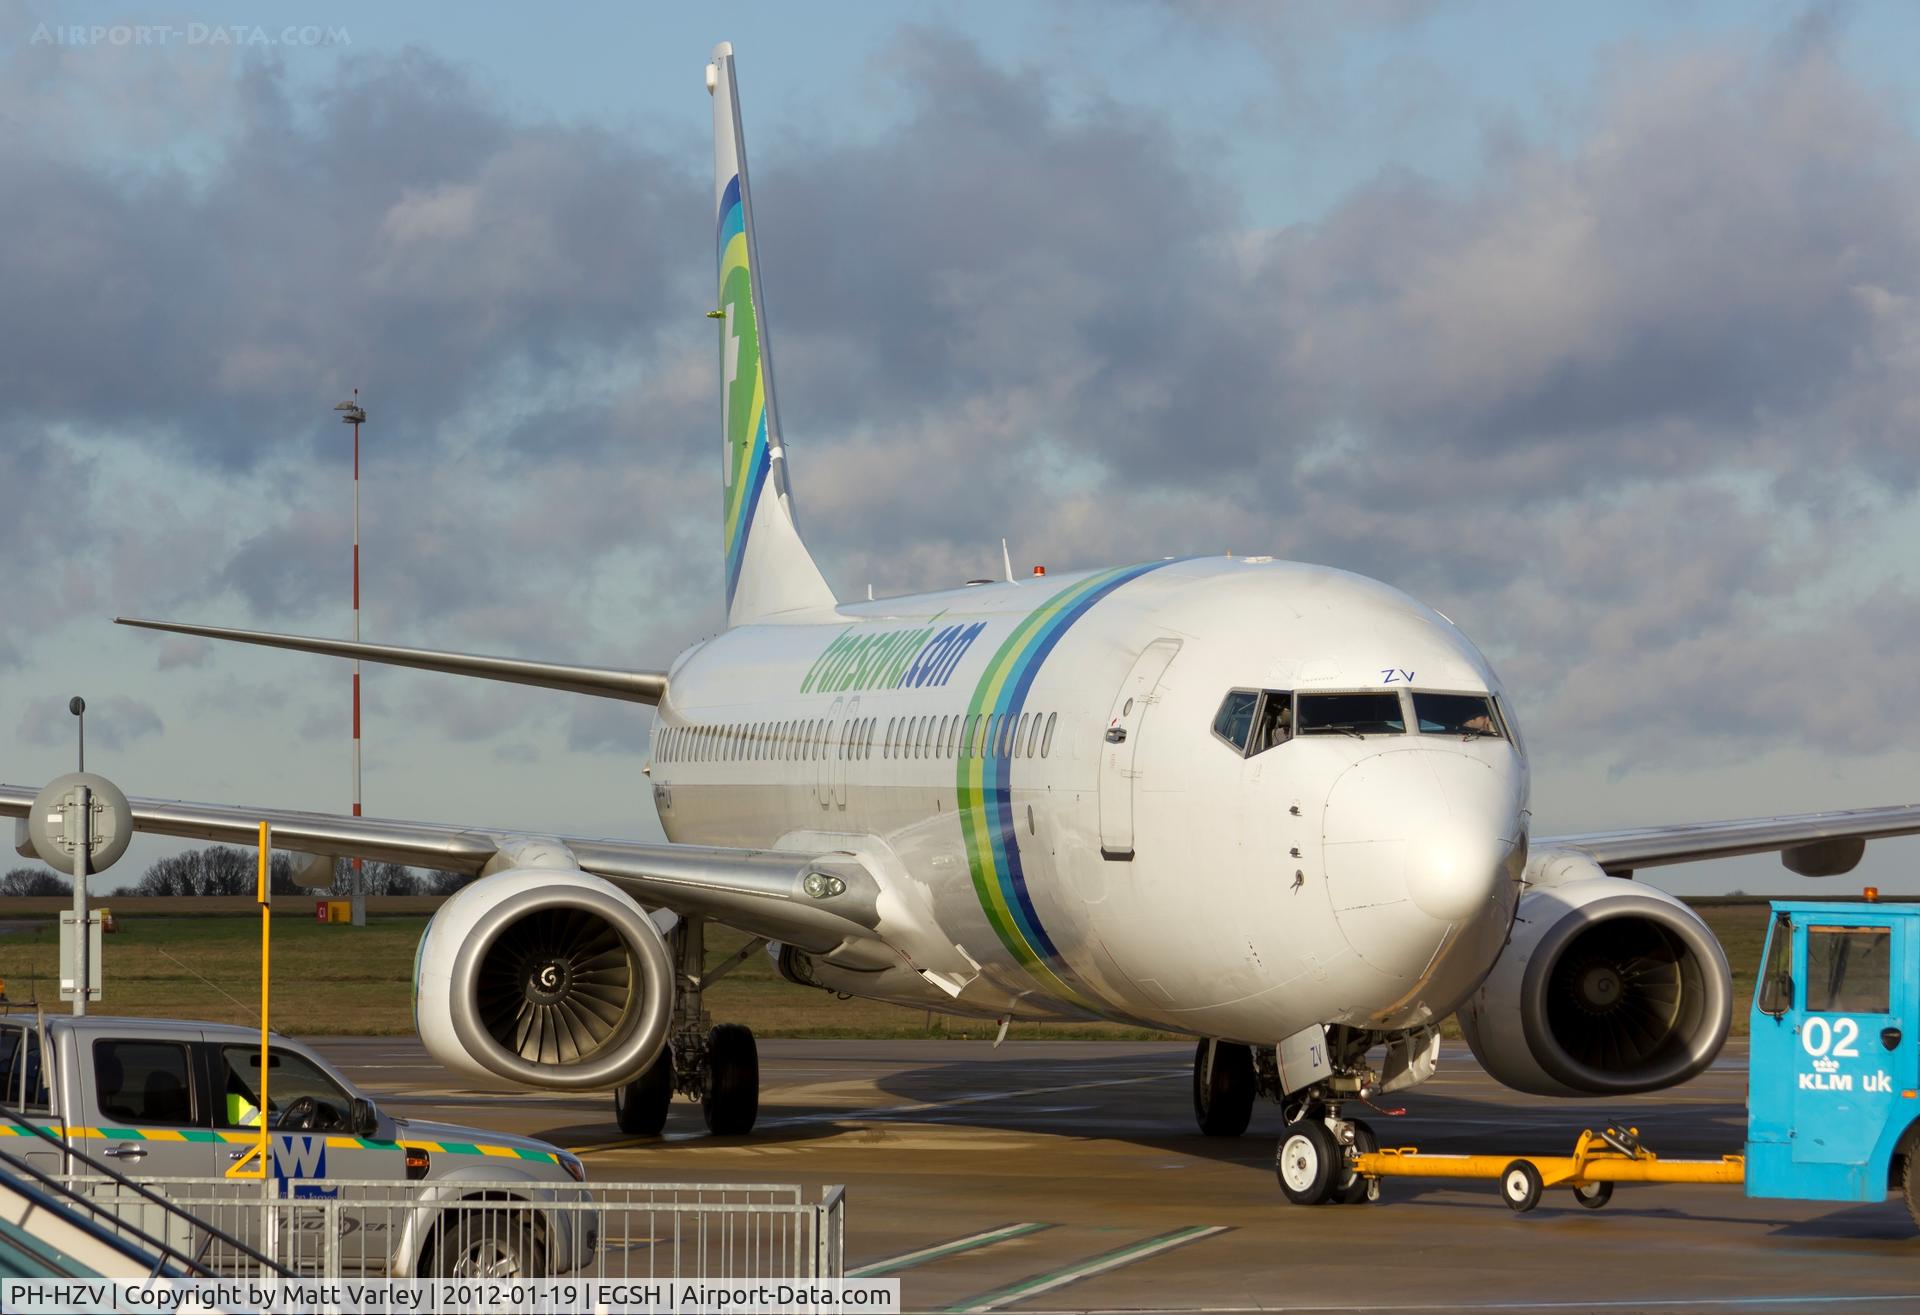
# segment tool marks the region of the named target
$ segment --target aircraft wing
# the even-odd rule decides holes
[[[737,929],[824,954],[850,937],[872,938],[878,921],[878,882],[851,854],[741,849],[584,838],[265,808],[201,804],[148,798],[130,798],[136,831],[244,846],[256,844],[260,821],[270,823],[274,848],[341,857],[356,857],[473,874],[533,865],[530,854],[551,861],[570,857],[578,869],[606,878],[644,906],[711,918]],[[0,817],[26,818],[37,790],[0,784]],[[820,900],[805,893],[804,878],[816,871],[842,879],[844,892]]]
[[[1639,868],[1779,851],[1789,867],[1808,875],[1834,875],[1852,869],[1866,840],[1920,833],[1920,805],[1895,806],[1674,825],[1611,832],[1537,838],[1533,848],[1581,851],[1609,872],[1624,873]]]

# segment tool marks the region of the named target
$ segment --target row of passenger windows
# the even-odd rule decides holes
[[[1058,714],[1033,712],[1018,714],[927,715],[882,719],[873,717],[844,722],[825,718],[693,727],[665,727],[659,732],[657,756],[665,762],[863,760],[879,756],[886,759],[1021,757],[1049,757]]]
[[[1285,742],[1296,735],[1339,734],[1357,737],[1406,733],[1409,721],[1401,692],[1375,691],[1299,694],[1288,691],[1235,689],[1226,694],[1213,722],[1213,734],[1249,758]],[[1422,734],[1458,735],[1463,738],[1506,738],[1496,703],[1485,695],[1408,691],[1414,723]]]

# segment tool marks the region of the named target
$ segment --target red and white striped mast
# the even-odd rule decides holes
[[[351,399],[336,405],[335,410],[342,413],[342,422],[353,425],[353,531],[352,554],[352,640],[360,641],[360,427],[367,417],[359,403],[357,386]],[[355,657],[352,668],[352,708],[351,725],[352,747],[352,815],[359,818],[362,814],[361,713],[360,700],[361,676],[359,659]],[[350,891],[352,924],[364,927],[366,920],[362,860],[356,856],[350,862],[351,878]]]

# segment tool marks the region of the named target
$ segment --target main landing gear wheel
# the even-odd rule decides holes
[[[703,1112],[708,1129],[713,1135],[743,1135],[751,1130],[757,1118],[759,1076],[756,1044],[751,1030],[739,1024],[718,1024],[709,1033],[707,1049],[708,1070]]]
[[[1614,1191],[1614,1184],[1610,1181],[1600,1181],[1588,1184],[1574,1185],[1571,1190],[1577,1202],[1583,1207],[1594,1210],[1602,1209],[1610,1200]]]
[[[1251,1047],[1239,1044],[1201,1040],[1195,1052],[1192,1090],[1194,1113],[1200,1130],[1209,1137],[1237,1137],[1244,1133],[1250,1122],[1256,1091],[1256,1078]],[[1210,1068],[1208,1062],[1208,1051],[1211,1046],[1213,1053]]]
[[[1335,1185],[1331,1192],[1331,1200],[1337,1204],[1362,1204],[1378,1197],[1378,1179],[1371,1179],[1347,1169],[1343,1158],[1341,1166],[1335,1175]],[[1353,1136],[1352,1151],[1357,1154],[1372,1154],[1378,1150],[1378,1140],[1368,1124],[1359,1120],[1352,1120]]]
[[[1289,1127],[1283,1135],[1277,1155],[1276,1172],[1282,1191],[1291,1203],[1299,1205],[1319,1205],[1328,1199],[1336,1171],[1343,1168],[1343,1153],[1330,1130],[1320,1120],[1308,1118]]]
[[[640,1076],[615,1089],[615,1110],[617,1126],[625,1134],[638,1136],[657,1136],[663,1131],[674,1092],[673,1058],[670,1047],[663,1047],[656,1059]]]
[[[1532,1210],[1539,1202],[1543,1188],[1542,1178],[1537,1168],[1528,1160],[1520,1159],[1512,1162],[1503,1170],[1500,1182],[1503,1198],[1513,1211],[1523,1213]]]

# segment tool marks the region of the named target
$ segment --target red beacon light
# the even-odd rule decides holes
[[[1035,565],[1032,569],[1032,575],[1035,577],[1044,577],[1047,573],[1045,565]]]
[[[1879,898],[1879,891],[1877,886],[1868,886],[1863,889],[1863,898],[1866,903],[1877,903]]]

